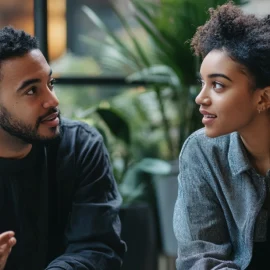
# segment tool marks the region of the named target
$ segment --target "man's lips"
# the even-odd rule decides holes
[[[60,122],[59,117],[59,113],[58,111],[53,113],[52,113],[47,116],[46,116],[43,118],[42,118],[40,123],[43,125],[44,125],[50,128],[57,128],[55,127],[59,126]]]
[[[41,120],[41,122],[50,121],[51,121],[57,118],[59,114],[60,113],[57,112],[53,113],[47,116]]]

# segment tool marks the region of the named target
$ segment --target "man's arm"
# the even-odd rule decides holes
[[[227,225],[222,208],[216,195],[213,189],[208,182],[207,176],[205,173],[205,165],[212,165],[202,161],[205,158],[204,153],[200,153],[196,145],[192,143],[184,146],[180,158],[179,188],[177,201],[176,202],[174,216],[174,229],[178,244],[178,256],[176,264],[178,270],[203,270],[234,269],[240,269],[240,267],[233,262],[233,251]]]
[[[125,245],[120,239],[120,233],[121,227],[118,215],[118,211],[121,204],[121,199],[113,176],[107,151],[105,147],[101,136],[93,129],[89,134],[89,130],[80,127],[78,138],[79,142],[75,146],[74,150],[76,153],[76,167],[77,173],[76,188],[69,220],[65,235],[66,236],[67,246],[65,253],[50,263],[46,270],[58,270],[62,269],[69,270],[113,270],[120,269],[122,262],[122,258],[125,251]]]

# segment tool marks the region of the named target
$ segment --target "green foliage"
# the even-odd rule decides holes
[[[103,120],[108,126],[108,127],[114,136],[115,136],[124,142],[128,145],[130,144],[130,132],[129,127],[126,121],[121,117],[117,111],[112,108],[108,110],[102,108],[98,108],[97,107],[96,112]]]
[[[109,103],[102,102],[97,106],[93,106],[78,117],[80,119],[97,128],[103,136],[106,145],[109,150],[115,177],[125,205],[142,201],[147,201],[148,199],[146,195],[149,183],[145,181],[146,177],[141,175],[148,173],[163,174],[169,173],[171,168],[169,164],[162,160],[150,158],[141,158],[139,161],[134,159],[134,155],[132,153],[132,147],[130,135],[131,133],[131,126],[128,122],[128,116],[113,107],[113,102]]]
[[[147,3],[141,0],[134,0],[133,3],[136,8],[137,12],[135,16],[138,21],[148,34],[150,39],[152,40],[153,48],[158,61],[164,65],[169,67],[174,70],[183,85],[195,85],[197,81],[198,61],[193,55],[191,51],[189,42],[195,33],[198,26],[203,25],[209,18],[208,9],[228,2],[224,0],[161,0],[159,4]],[[233,2],[238,5],[241,4],[241,0],[237,0]]]
[[[194,57],[190,48],[189,41],[193,36],[198,26],[204,24],[209,17],[207,11],[210,7],[214,7],[227,1],[221,0],[161,0],[160,3],[153,3],[142,0],[132,0],[135,12],[133,18],[144,32],[148,39],[148,43],[142,43],[140,39],[136,35],[136,29],[131,24],[129,18],[126,18],[113,6],[115,12],[120,20],[128,38],[123,40],[115,33],[109,31],[107,27],[90,8],[84,6],[83,9],[87,15],[107,36],[106,40],[99,43],[96,39],[94,44],[102,47],[104,57],[101,60],[104,67],[111,70],[119,70],[128,75],[126,79],[130,81],[143,80],[150,81],[154,84],[151,90],[155,92],[155,99],[157,111],[152,111],[161,115],[159,130],[163,129],[163,136],[167,146],[168,160],[176,158],[185,139],[194,131],[202,127],[200,114],[194,100],[199,90],[197,83],[197,74],[199,66],[199,60]],[[169,119],[167,106],[168,102],[175,109],[174,114],[174,119]],[[168,87],[171,93],[166,98],[163,91],[168,91]],[[175,124],[178,126],[177,131],[177,135],[175,135]],[[240,4],[241,0],[236,0],[234,4]],[[159,153],[157,157],[161,157],[163,153]],[[84,40],[88,39],[84,36]],[[91,43],[91,40],[86,40]]]
[[[66,116],[71,118],[76,117],[76,114],[83,110],[83,111],[105,98],[104,94],[98,86],[78,85],[80,86],[68,85],[56,85],[56,94],[60,101],[61,110],[62,114]],[[100,75],[101,70],[94,59],[90,57],[80,57],[68,52],[60,58],[50,64],[52,68],[57,84],[57,78],[60,73],[62,77],[75,76],[79,76]]]
[[[83,9],[87,16],[95,23],[97,27],[107,35],[105,40],[95,40],[82,36],[82,40],[93,46],[99,47],[102,51],[101,65],[102,69],[106,69],[113,73],[119,71],[127,75],[127,81],[145,80],[151,82],[151,87],[135,89],[109,100],[106,108],[100,109],[95,108],[95,114],[99,116],[97,122],[102,121],[106,127],[108,139],[108,145],[120,191],[126,203],[131,203],[144,197],[147,184],[141,180],[141,173],[160,174],[169,173],[170,167],[168,163],[159,159],[171,160],[177,157],[186,138],[194,131],[201,127],[201,117],[194,100],[199,90],[197,83],[197,74],[199,66],[199,60],[194,57],[190,48],[189,41],[193,36],[198,26],[204,24],[208,18],[207,9],[227,2],[223,0],[162,0],[157,4],[151,3],[144,0],[131,0],[135,10],[133,18],[139,27],[135,28],[130,22],[130,18],[126,18],[114,8],[115,12],[120,20],[125,31],[125,35],[121,38],[118,33],[111,32],[107,27],[90,8],[84,6]],[[141,33],[137,36],[138,29],[143,29],[143,39]],[[240,4],[241,0],[236,0],[234,4]],[[144,159],[149,156],[153,159]]]
[[[119,189],[123,198],[124,204],[129,204],[140,201],[151,201],[151,199],[146,197],[149,182],[144,181],[146,178],[145,173],[150,174],[165,175],[171,172],[171,166],[166,162],[161,160],[149,158],[145,158],[140,161],[130,166],[125,174],[122,182],[119,186]]]

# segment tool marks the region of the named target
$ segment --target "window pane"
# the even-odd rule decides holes
[[[56,59],[62,55],[63,55],[66,50],[66,19],[65,15],[66,11],[66,0],[49,0],[47,1],[48,9],[48,47],[49,59],[52,60]]]
[[[133,72],[131,60],[128,56],[125,59],[114,46],[104,46],[108,37],[102,29],[95,23],[93,17],[89,16],[89,9],[96,14],[101,21],[100,24],[104,24],[120,41],[131,50],[135,50],[131,39],[125,30],[119,18],[114,11],[109,0],[58,0],[56,6],[54,0],[49,0],[49,48],[50,61],[53,67],[54,72],[60,75],[81,75],[100,76],[105,75],[118,76],[120,75],[125,76]],[[132,12],[128,0],[114,0],[113,3],[117,6],[117,10],[125,17],[132,30],[133,33],[137,38],[145,50],[149,44],[145,34],[131,16]],[[114,68],[115,64],[119,64],[120,61],[120,67]],[[114,59],[112,63],[112,54]]]
[[[0,26],[1,28],[8,25],[11,25],[16,28],[21,29],[33,35],[34,33],[34,25],[33,4],[34,6],[33,0],[0,0]]]

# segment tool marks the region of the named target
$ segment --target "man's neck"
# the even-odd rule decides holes
[[[21,159],[28,155],[32,148],[32,144],[28,144],[17,138],[13,136],[12,136],[6,132],[4,130],[0,129],[0,157],[2,158],[17,159]]]

